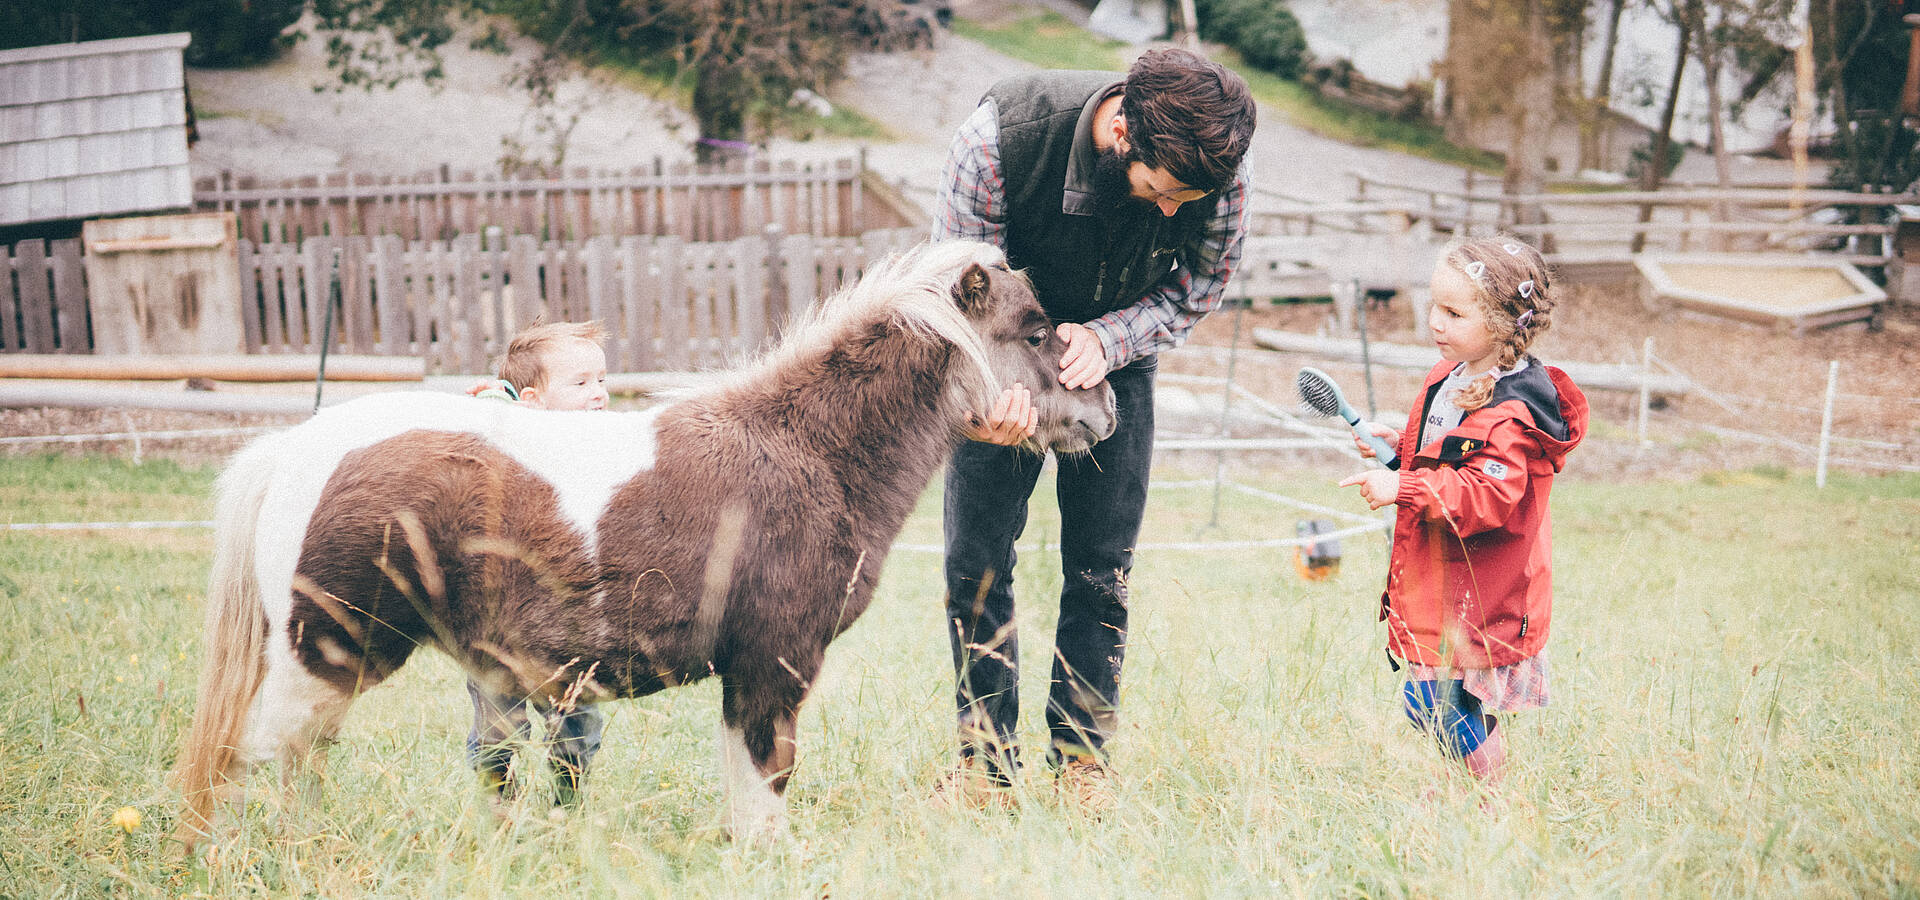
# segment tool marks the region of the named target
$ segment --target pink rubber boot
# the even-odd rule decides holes
[[[1488,716],[1489,734],[1479,747],[1463,757],[1463,761],[1470,773],[1483,784],[1491,786],[1500,783],[1505,774],[1507,755],[1503,731],[1499,730],[1496,721]]]

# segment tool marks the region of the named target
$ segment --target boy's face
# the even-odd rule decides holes
[[[601,410],[607,407],[608,393],[605,385],[606,363],[604,351],[592,342],[580,340],[563,342],[547,352],[545,362],[546,376],[542,385],[529,387],[521,393],[522,402],[529,406],[552,410]]]

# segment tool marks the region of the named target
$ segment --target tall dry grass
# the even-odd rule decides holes
[[[1515,763],[1507,788],[1488,803],[1402,721],[1372,611],[1385,556],[1378,537],[1349,540],[1335,581],[1302,583],[1283,551],[1144,552],[1137,571],[1114,810],[1092,822],[1058,799],[1043,772],[1026,772],[1015,813],[949,811],[930,797],[953,740],[950,659],[941,631],[937,557],[895,553],[872,611],[830,650],[827,670],[801,719],[801,768],[791,787],[793,839],[766,851],[733,846],[723,838],[716,754],[718,688],[710,683],[613,705],[584,806],[558,822],[536,798],[492,812],[461,757],[468,712],[458,671],[429,653],[356,705],[318,796],[283,795],[272,776],[255,778],[237,831],[209,857],[181,866],[162,853],[178,798],[164,777],[189,716],[210,537],[196,532],[5,533],[0,549],[0,896],[247,896],[408,897],[1066,895],[1163,896],[1914,896],[1920,892],[1920,677],[1913,662],[1920,647],[1920,478],[1840,478],[1818,492],[1803,473],[1746,472],[1679,484],[1583,483],[1573,472],[1558,491],[1554,705],[1507,720]],[[13,520],[205,518],[211,471],[94,460],[0,459],[0,504]],[[1214,528],[1209,491],[1156,491],[1148,540],[1288,535],[1298,514],[1230,493]],[[1036,743],[1058,566],[1047,552],[1027,552],[1019,573],[1026,655],[1023,735]],[[1312,466],[1247,476],[1262,487],[1359,509]],[[937,490],[911,522],[906,541],[938,542]],[[1052,540],[1059,526],[1042,484],[1027,540]],[[141,814],[131,832],[113,823],[123,806]]]

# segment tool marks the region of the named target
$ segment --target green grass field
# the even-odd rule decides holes
[[[191,866],[162,855],[176,800],[164,777],[191,711],[209,534],[202,530],[5,533],[0,550],[0,762],[0,897],[185,896],[441,897],[1296,896],[1920,896],[1920,574],[1920,478],[1839,478],[1819,492],[1802,473],[1744,472],[1677,484],[1583,483],[1575,466],[1558,491],[1554,705],[1508,720],[1515,772],[1490,807],[1402,721],[1373,613],[1385,552],[1378,535],[1347,540],[1341,575],[1319,584],[1298,580],[1285,550],[1145,552],[1137,569],[1114,810],[1097,822],[1074,816],[1040,772],[1028,772],[1017,813],[946,810],[929,796],[954,739],[935,555],[896,552],[871,611],[837,644],[801,722],[801,766],[791,788],[792,839],[770,849],[739,848],[723,838],[716,754],[718,687],[707,683],[609,707],[608,738],[581,809],[557,822],[537,798],[492,813],[461,759],[468,708],[456,669],[429,652],[355,706],[318,796],[287,796],[269,774],[255,778],[238,834]],[[9,521],[207,519],[212,471],[156,462],[0,457],[0,507]],[[1160,542],[1290,535],[1297,513],[1229,492],[1216,529],[1208,490],[1156,491],[1145,540]],[[1052,604],[1026,604],[1026,737],[1037,742]],[[1271,470],[1247,482],[1317,502],[1360,508],[1328,485],[1336,470]],[[1018,574],[1026,598],[1045,598],[1060,578],[1050,553],[1028,553]],[[930,492],[903,539],[937,543],[938,493]],[[1028,537],[1058,532],[1043,484]],[[123,807],[139,813],[138,826],[115,826]]]

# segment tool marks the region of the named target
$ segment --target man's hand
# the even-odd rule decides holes
[[[1061,357],[1060,364],[1061,368],[1060,381],[1065,387],[1075,390],[1089,388],[1102,382],[1110,370],[1103,346],[1097,335],[1083,325],[1069,322],[1057,325],[1058,333],[1067,341],[1068,347]]]
[[[970,440],[1006,446],[1015,446],[1033,437],[1037,429],[1037,411],[1032,404],[1031,392],[1023,385],[1017,382],[1002,393],[984,423],[970,413],[970,423],[963,433]]]

